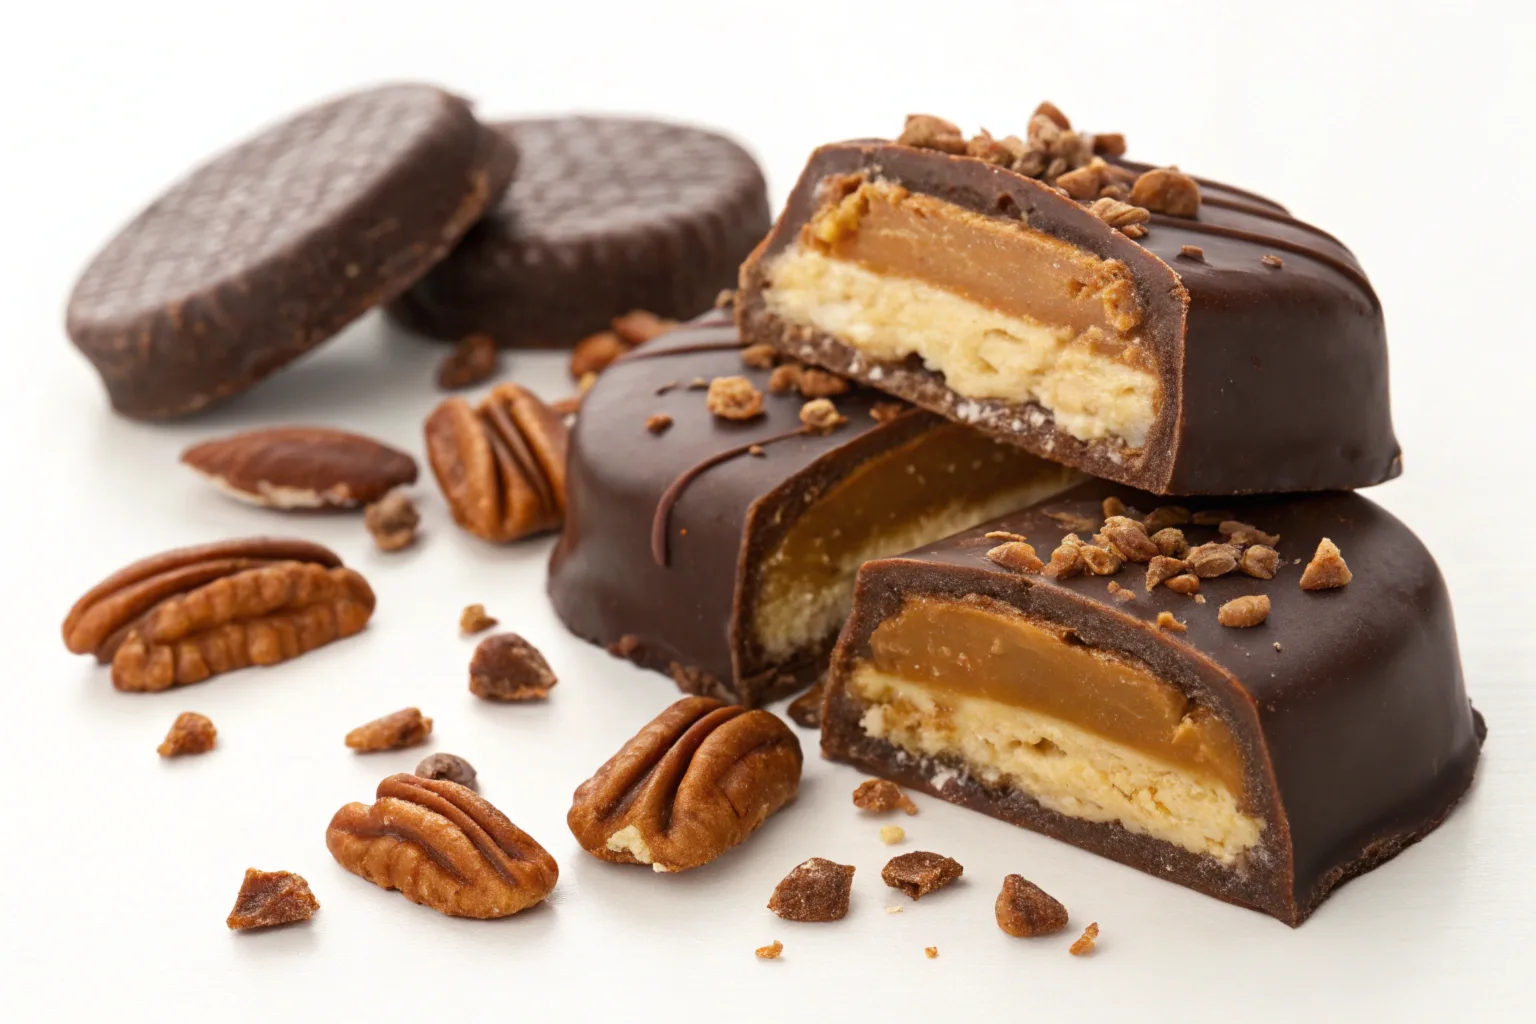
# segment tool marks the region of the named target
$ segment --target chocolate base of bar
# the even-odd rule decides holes
[[[835,637],[828,638],[826,642],[802,651],[802,658],[793,663],[779,663],[769,671],[743,678],[736,689],[707,669],[681,662],[677,655],[664,647],[649,643],[628,633],[616,643],[605,645],[610,654],[628,660],[640,668],[653,670],[670,676],[682,692],[714,698],[729,703],[745,702],[752,706],[762,706],[803,691],[825,673],[827,659],[835,643]],[[590,642],[603,646],[603,638],[582,636]]]
[[[1294,927],[1301,925],[1335,888],[1389,860],[1436,829],[1467,793],[1474,779],[1475,762],[1469,764],[1442,793],[1443,803],[1426,819],[1421,818],[1384,832],[1352,859],[1340,865],[1318,882],[1310,900],[1302,905],[1276,899],[1273,890],[1257,874],[1239,875],[1207,858],[1128,830],[1117,823],[1095,823],[1054,812],[1018,790],[989,785],[976,778],[956,759],[917,756],[890,743],[866,736],[859,727],[861,703],[840,688],[829,690],[823,710],[822,752],[827,758],[1014,825],[1061,840],[1126,865],[1236,905],[1265,912]],[[1487,735],[1482,715],[1472,710],[1479,742]]]

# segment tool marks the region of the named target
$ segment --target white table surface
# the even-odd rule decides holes
[[[1536,601],[1531,590],[1532,245],[1531,13],[1411,15],[1408,4],[1057,5],[860,3],[542,5],[265,3],[34,4],[8,13],[0,75],[0,304],[4,638],[6,799],[0,807],[0,1004],[7,1019],[271,1019],[976,1020],[1134,1013],[1139,1020],[1456,1019],[1523,1006],[1533,993]],[[268,383],[198,419],[151,427],[113,417],[91,370],[63,338],[61,309],[75,272],[119,224],[192,163],[286,110],[352,85],[392,77],[435,79],[480,99],[488,113],[599,109],[655,112],[730,128],[759,152],[780,200],[812,145],[834,138],[892,132],[912,109],[1015,132],[1045,95],[1083,124],[1127,133],[1133,153],[1273,194],[1355,247],[1382,297],[1390,326],[1395,413],[1407,474],[1370,494],[1408,522],[1438,555],[1454,596],[1468,686],[1492,730],[1473,793],[1436,834],[1338,893],[1299,931],[925,796],[894,851],[848,800],[859,774],[817,758],[812,734],[800,799],[728,857],[677,878],[602,864],[580,851],[563,823],[572,789],[676,693],[671,683],[566,636],[543,596],[548,539],[493,549],[457,531],[428,475],[417,488],[426,521],[423,543],[403,556],[375,553],[357,517],[289,517],[241,506],[213,493],[175,461],[188,442],[250,426],[310,421],[364,430],[418,453],[438,352],[372,316]],[[166,547],[260,532],[297,533],[332,546],[371,580],[380,602],[369,630],[295,662],[160,695],[117,694],[102,669],[61,649],[57,626],[72,600],[109,570]],[[479,768],[483,793],[549,848],[563,871],[549,904],[504,922],[453,921],[348,875],[327,856],[322,833],[333,811],[434,750],[463,754]],[[476,600],[543,649],[562,680],[547,705],[492,707],[469,695],[458,611]],[[1068,957],[1069,936],[1021,942],[999,932],[990,909],[1002,874],[1019,871],[1104,929],[1093,959]],[[223,921],[247,865],[305,874],[324,907],[310,924],[263,934],[228,934]],[[763,905],[780,876],[811,854],[856,864],[853,912],[839,925],[781,923]],[[963,882],[892,917],[878,869],[893,852],[933,848],[965,863]],[[351,726],[410,703],[437,720],[427,747],[362,758],[340,743]],[[220,729],[213,754],[166,763],[153,750],[178,711],[206,712]],[[558,356],[513,355],[505,373],[550,395],[568,387]],[[751,951],[777,937],[786,947],[780,962],[757,962]]]

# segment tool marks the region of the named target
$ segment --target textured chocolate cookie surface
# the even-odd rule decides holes
[[[770,227],[764,180],[752,157],[734,142],[708,131],[656,121],[612,118],[566,117],[508,122],[495,126],[514,142],[521,156],[517,178],[502,200],[452,254],[389,308],[394,317],[418,332],[455,341],[471,332],[487,332],[503,347],[568,345],[607,326],[612,318],[637,308],[675,319],[686,319],[707,310],[721,289],[734,285],[738,266]]]
[[[402,83],[351,94],[294,115],[198,168],[145,209],[95,257],[75,286],[67,311],[67,333],[100,372],[115,409],[138,419],[165,419],[189,413],[236,394],[327,339],[371,307],[394,297],[441,257],[505,187],[517,158],[509,139],[478,124],[465,102],[434,87]]]

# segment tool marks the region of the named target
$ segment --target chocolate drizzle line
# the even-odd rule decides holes
[[[686,487],[708,470],[720,464],[749,453],[752,448],[759,448],[791,438],[807,435],[811,430],[803,426],[792,431],[755,441],[722,451],[710,456],[684,471],[671,482],[659,498],[654,514],[651,535],[651,546],[653,557],[658,566],[667,567],[669,563],[668,540],[671,513]]]
[[[1379,301],[1372,287],[1363,274],[1348,264],[1326,253],[1308,246],[1272,235],[1206,223],[1190,219],[1153,213],[1148,222],[1156,226],[1165,226],[1197,233],[1219,236],[1256,243],[1285,250],[1328,266],[1353,282],[1368,296],[1374,306],[1379,306]]]

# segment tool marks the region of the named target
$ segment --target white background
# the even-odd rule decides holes
[[[5,545],[0,571],[7,782],[0,808],[0,1014],[12,1019],[374,1019],[879,1020],[1094,1019],[1129,1010],[1139,1019],[1460,1019],[1521,1005],[1530,995],[1536,915],[1532,537],[1532,155],[1531,9],[1432,12],[1409,3],[1029,4],[830,2],[570,3],[138,3],[7,5],[0,58],[0,457]],[[1386,307],[1404,477],[1373,492],[1436,551],[1454,594],[1469,689],[1492,729],[1475,790],[1441,830],[1385,867],[1344,887],[1299,931],[926,797],[901,849],[936,849],[965,863],[964,882],[889,917],[877,825],[848,804],[857,773],[819,760],[811,734],[802,797],[741,849],[679,878],[601,864],[579,850],[563,824],[571,790],[675,693],[672,684],[566,637],[543,597],[547,540],[493,550],[455,530],[428,476],[419,488],[427,534],[408,555],[377,555],[356,518],[287,518],[237,505],[207,490],[175,461],[187,443],[241,427],[307,421],[363,429],[418,453],[437,351],[373,318],[241,399],[197,420],[148,427],[113,417],[93,374],[60,330],[72,276],[117,226],[190,165],[270,119],[337,90],[396,76],[442,81],[496,114],[588,109],[652,112],[730,128],[762,157],[777,203],[817,142],[896,131],[905,112],[929,111],[1008,134],[1047,96],[1084,127],[1126,132],[1133,154],[1272,194],[1353,246]],[[61,649],[57,626],[74,597],[111,569],[167,547],[273,530],[329,543],[373,581],[380,603],[369,631],[295,662],[153,697],[115,693],[102,669]],[[483,793],[552,850],[563,872],[549,905],[503,922],[452,921],[344,873],[326,854],[322,832],[333,811],[433,749],[460,753],[479,767]],[[493,707],[469,696],[457,614],[477,600],[544,649],[562,680],[547,706]],[[990,910],[1002,874],[1018,870],[1104,929],[1093,959],[1068,957],[1068,936],[1025,942],[1002,935]],[[311,924],[264,934],[228,934],[222,922],[247,865],[304,873],[324,906]],[[811,854],[857,864],[853,913],[841,924],[790,925],[763,909],[776,880]],[[352,725],[410,703],[437,719],[429,747],[360,758],[341,745]],[[153,751],[173,716],[186,708],[208,713],[221,730],[216,753],[166,764]],[[558,357],[515,356],[506,373],[551,395],[567,389]],[[758,963],[751,950],[778,937],[784,959]]]

